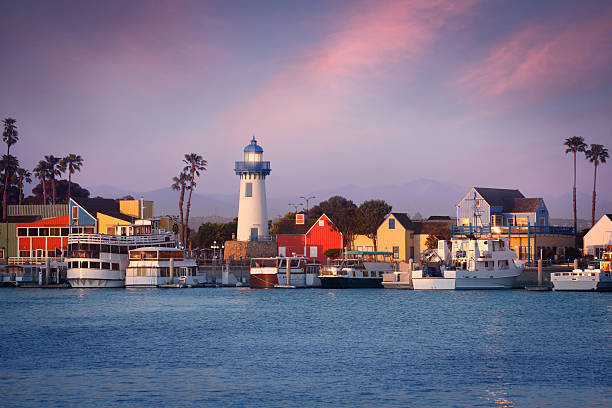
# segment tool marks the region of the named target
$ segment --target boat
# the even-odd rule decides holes
[[[592,263],[585,269],[574,269],[570,272],[557,272],[551,273],[551,281],[554,291],[612,291],[612,275],[611,271],[612,255],[612,246],[608,246],[607,250],[603,253],[602,258],[599,262]]]
[[[29,261],[26,263],[17,264],[12,262],[7,265],[0,266],[0,286],[6,286],[19,287],[45,285],[65,283],[66,273],[66,263],[56,258],[37,258],[39,259]],[[49,260],[48,264],[44,261]],[[47,273],[47,265],[49,268]]]
[[[156,247],[144,247],[129,251],[129,263],[126,269],[125,284],[126,287],[165,287],[171,285],[191,287],[204,285],[206,279],[204,274],[199,274],[199,269],[194,258],[186,256],[184,251],[178,248]]]
[[[274,288],[278,283],[278,258],[252,258],[251,261],[249,275],[249,286],[252,288]]]
[[[516,252],[509,247],[507,238],[492,239],[472,238],[454,238],[449,241],[443,240],[438,240],[438,250],[430,252],[422,267],[415,268],[412,272],[412,282],[414,290],[504,289],[512,289],[515,279],[524,271],[525,263],[517,259]]]
[[[293,287],[297,288],[316,287],[321,287],[321,281],[318,276],[319,276],[321,265],[315,262],[310,262],[306,257],[278,257],[278,270],[277,274],[278,284],[274,287]],[[289,267],[289,283],[287,280],[287,264]]]
[[[138,220],[135,224],[127,226],[122,225],[117,227],[118,234],[114,235],[95,233],[86,233],[70,234],[68,240],[68,256],[66,260],[68,264],[67,279],[72,288],[116,288],[125,286],[125,273],[129,263],[129,250],[145,247],[154,247],[177,248],[177,240],[175,234],[156,227],[152,224],[146,224],[139,222],[148,220]]]
[[[322,288],[333,289],[360,288],[382,288],[383,275],[387,273],[391,273],[396,270],[396,264],[391,259],[394,253],[388,252],[354,251],[346,251],[343,258],[334,260],[331,265],[321,267],[321,273],[319,276]]]

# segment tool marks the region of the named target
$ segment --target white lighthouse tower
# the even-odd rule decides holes
[[[235,172],[240,178],[240,194],[238,218],[237,233],[237,241],[258,241],[268,238],[268,229],[267,206],[265,184],[265,178],[270,172],[270,162],[263,160],[263,148],[258,145],[254,136],[249,145],[244,148],[244,161],[237,161],[235,164]]]

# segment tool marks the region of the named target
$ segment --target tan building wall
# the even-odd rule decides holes
[[[160,227],[170,232],[174,232],[181,241],[182,239],[182,228],[181,223],[167,216],[163,216],[165,217],[160,217]]]
[[[117,218],[100,213],[97,213],[98,232],[104,234],[114,234],[114,231],[110,232],[109,233],[108,228],[118,225],[129,225],[132,223]]]
[[[399,253],[398,260],[407,262],[410,258],[411,253],[410,248],[415,246],[414,245],[413,231],[405,229],[399,221],[391,213],[379,227],[377,233],[377,251],[394,252],[394,247],[398,247]],[[389,219],[395,219],[395,228],[390,230],[389,226]],[[418,255],[415,252],[414,256]]]
[[[132,216],[138,218],[152,218],[154,211],[153,212],[154,203],[153,201],[127,200],[119,200],[120,208],[120,212],[124,214]]]
[[[374,245],[373,240],[368,237],[365,235],[356,235],[353,241],[353,243],[351,247],[352,248],[356,250],[373,251],[374,249]]]
[[[612,245],[612,221],[607,215],[603,215],[588,232],[584,235],[584,255],[596,255],[593,253],[595,249],[602,249],[607,247],[607,245]]]

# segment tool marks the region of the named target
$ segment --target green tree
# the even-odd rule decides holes
[[[71,153],[65,157],[60,160],[60,171],[63,173],[67,171],[68,173],[68,182],[67,203],[71,202],[70,201],[71,195],[71,177],[76,171],[80,172],[81,168],[83,164],[83,158],[79,155]]]
[[[179,191],[179,200],[180,222],[183,229],[185,225],[184,218],[183,206],[184,202],[184,196],[186,188],[189,183],[189,174],[184,171],[180,171],[182,172],[177,176],[173,177],[171,187],[175,191]]]
[[[584,152],[587,146],[584,142],[584,138],[577,136],[565,139],[564,143],[563,143],[566,148],[565,153],[573,153],[573,165],[574,169],[573,186],[573,205],[574,235],[574,243],[577,248],[577,220],[576,197],[576,156],[577,152]]]
[[[277,235],[278,232],[281,225],[289,223],[295,223],[295,217],[296,213],[294,212],[289,212],[284,215],[284,216],[277,219],[277,220],[273,221],[270,230],[270,235]]]
[[[358,209],[358,224],[359,222],[358,232],[365,235],[372,240],[374,246],[374,250],[377,251],[377,232],[378,228],[384,220],[387,215],[392,211],[392,206],[387,203],[383,200],[368,200],[361,204]]]
[[[40,180],[42,187],[43,204],[47,205],[47,199],[46,192],[47,194],[46,182],[49,176],[49,171],[47,162],[41,160],[33,170],[35,177]]]
[[[2,136],[3,141],[7,144],[7,156],[10,156],[10,150],[11,146],[15,144],[19,140],[17,127],[16,124],[16,120],[12,118],[8,118],[3,120],[4,128]],[[3,195],[3,214],[4,220],[6,220],[7,214],[7,197],[9,172],[7,167],[4,167],[5,175]]]
[[[358,215],[358,208],[352,201],[340,196],[331,196],[328,200],[321,202],[310,210],[308,216],[315,219],[320,217],[324,213],[334,222],[334,228],[342,233],[345,240],[350,247],[359,228]]]
[[[592,205],[592,226],[594,225],[595,221],[596,188],[597,172],[597,168],[600,163],[606,163],[606,161],[609,157],[608,151],[603,145],[597,144],[591,144],[590,149],[585,151],[585,154],[588,160],[594,164],[594,178],[593,182]]]
[[[438,237],[432,234],[429,234],[426,239],[425,244],[425,246],[429,249],[436,249],[438,244]]]
[[[221,246],[225,242],[231,240],[233,235],[237,234],[237,217],[234,220],[228,223],[214,223],[208,222],[201,225],[195,235],[191,239],[192,247],[201,248],[210,248],[216,240],[217,245]]]
[[[32,173],[26,169],[22,168],[18,168],[16,172],[18,188],[19,188],[18,204],[20,205],[22,204],[23,196],[23,190],[24,182],[28,184],[32,182]]]
[[[48,170],[47,176],[51,183],[52,193],[52,204],[56,204],[56,197],[55,182],[57,177],[61,176],[62,172],[61,171],[60,158],[52,155],[47,155],[43,157],[47,165],[47,172]]]
[[[192,193],[195,187],[195,177],[199,177],[201,172],[206,170],[207,161],[203,159],[201,155],[198,155],[194,153],[185,154],[183,161],[186,165],[183,170],[189,174],[189,191],[185,214],[184,229],[184,241],[186,245],[187,243],[188,233],[187,229],[189,218],[191,201]]]

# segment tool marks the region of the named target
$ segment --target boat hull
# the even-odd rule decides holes
[[[84,278],[85,279],[77,278],[72,279],[68,279],[70,286],[74,288],[120,288],[125,286],[125,280],[96,279]]]
[[[67,280],[71,287],[76,288],[116,288],[125,286],[125,272],[120,270],[91,269],[81,268],[69,268],[67,272]]]
[[[316,274],[308,273],[291,273],[290,280],[290,285],[297,288],[314,287],[321,287],[321,281]],[[286,277],[286,273],[281,273],[277,273],[278,285],[283,286],[287,285]]]
[[[413,290],[454,290],[455,288],[456,279],[434,278],[423,278],[417,279],[413,278]]]
[[[250,288],[274,288],[278,283],[278,277],[276,273],[272,274],[270,273],[262,274],[250,273],[249,284]]]
[[[383,288],[382,283],[382,278],[362,278],[342,277],[320,276],[321,283],[321,287],[328,289],[339,289],[362,288]]]
[[[506,276],[508,277],[486,278],[456,278],[455,286],[455,290],[489,289],[512,289],[516,276]]]

